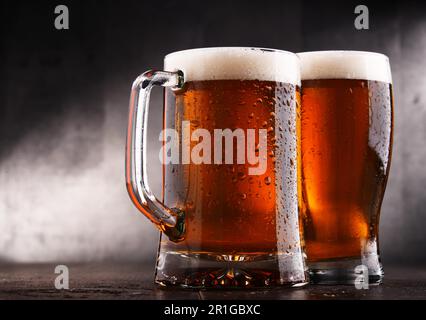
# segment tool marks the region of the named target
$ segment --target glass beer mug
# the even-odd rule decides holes
[[[302,169],[302,179],[301,214],[303,221],[304,236],[312,282],[324,284],[352,284],[358,279],[365,279],[372,284],[381,283],[383,276],[378,244],[380,212],[390,168],[392,148],[393,116],[392,76],[389,60],[385,55],[370,52],[350,51],[319,51],[300,53],[302,85],[301,139]]]
[[[155,282],[161,286],[175,286],[191,288],[246,288],[280,286],[298,286],[308,283],[299,229],[298,200],[299,150],[297,137],[299,132],[300,73],[298,57],[294,54],[279,50],[231,47],[195,49],[176,52],[165,56],[164,71],[148,71],[136,79],[132,87],[126,155],[126,183],[131,200],[161,231],[156,270]],[[147,125],[150,91],[155,86],[165,87],[163,130],[160,135],[163,145],[161,152],[163,171],[162,200],[157,199],[150,189],[147,178],[149,169],[146,160]]]

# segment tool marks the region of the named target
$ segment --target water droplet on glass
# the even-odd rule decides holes
[[[239,172],[238,174],[238,178],[241,180],[243,180],[247,177],[246,176],[243,172]]]
[[[188,210],[192,210],[194,207],[194,202],[190,200],[186,202],[186,207]]]
[[[272,181],[272,179],[268,176],[266,177],[265,177],[264,181],[266,185],[270,185]]]

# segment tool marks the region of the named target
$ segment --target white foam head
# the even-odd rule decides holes
[[[301,76],[302,80],[328,79],[353,79],[379,81],[387,83],[392,83],[391,71],[388,57],[382,54],[370,52],[356,51],[317,51],[315,52],[306,52],[297,54],[300,59],[301,67]]]
[[[281,82],[291,84],[300,85],[300,67],[299,60],[295,54],[285,51],[269,49],[241,47],[218,47],[214,48],[191,49],[172,53],[165,57],[164,66],[165,71],[174,71],[179,70],[183,71],[185,81],[218,80],[257,80]]]

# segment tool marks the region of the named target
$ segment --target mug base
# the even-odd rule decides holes
[[[368,261],[360,258],[353,258],[339,259],[317,262],[308,262],[309,269],[310,283],[324,285],[357,285],[362,286],[363,284],[374,285],[378,285],[382,283],[384,275],[382,266],[378,259],[377,254],[376,257],[372,258]]]
[[[287,260],[287,266],[293,257],[275,254],[231,254],[221,255],[209,253],[197,253],[169,252],[160,252],[157,264],[155,283],[161,287],[177,287],[189,289],[262,289],[280,287],[300,287],[309,283],[307,273],[303,268],[292,270],[280,270],[280,260]]]

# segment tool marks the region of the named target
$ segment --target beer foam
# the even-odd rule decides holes
[[[164,67],[166,71],[175,71],[179,70],[183,71],[185,81],[218,80],[257,80],[281,82],[296,85],[300,85],[300,69],[299,60],[296,55],[290,52],[278,50],[258,48],[232,47],[219,47],[211,48],[193,49],[175,52],[165,56]]]
[[[382,54],[370,52],[356,51],[317,51],[315,52],[306,52],[297,54],[300,59],[301,67],[301,76],[302,80],[331,79],[353,79],[379,81],[387,83],[392,83],[391,71],[388,57]]]

